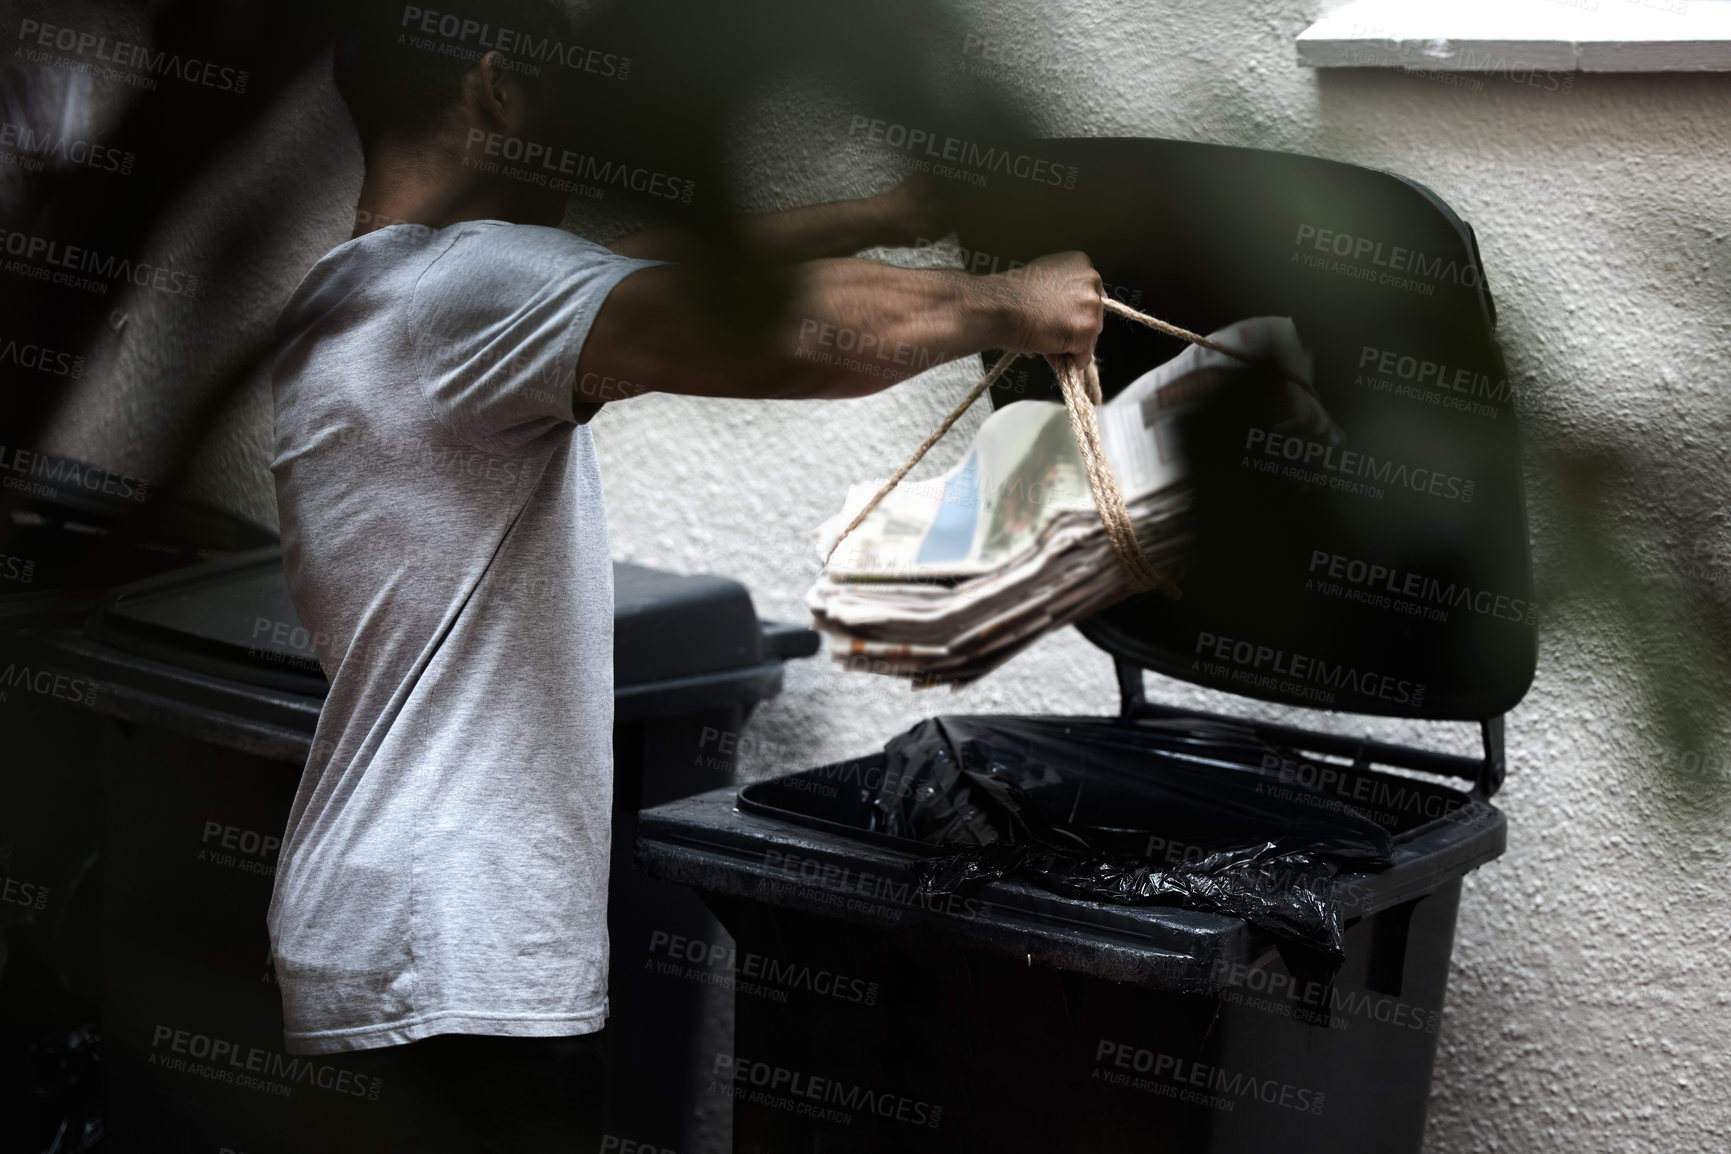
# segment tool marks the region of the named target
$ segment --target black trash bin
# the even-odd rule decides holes
[[[41,630],[29,637],[39,665],[94,686],[85,715],[101,779],[104,860],[102,1019],[109,1133],[119,1149],[287,1151],[301,1148],[297,1104],[309,1095],[344,1092],[343,1058],[293,1058],[282,1048],[282,1022],[264,923],[282,832],[327,687],[289,598],[276,548],[142,581],[112,592],[79,630]],[[646,926],[710,933],[709,914],[682,889],[633,875],[629,867],[630,836],[637,798],[664,799],[728,780],[731,760],[691,754],[736,733],[753,704],[780,691],[782,660],[815,649],[813,634],[758,622],[744,587],[720,578],[684,577],[616,563],[616,819],[625,830],[609,903],[623,920],[613,928],[617,969],[625,966]],[[660,1039],[654,1067],[632,1071],[630,1052],[615,1045],[614,1112],[689,1113],[689,1103],[667,1098],[694,1088],[667,1075],[697,1032],[701,1005],[643,1004],[622,975],[611,1002],[614,1036],[642,1034]]]
[[[648,870],[701,889],[732,936],[732,948],[680,960],[714,968],[738,982],[734,1042],[711,1053],[709,1094],[733,1096],[736,1151],[1104,1151],[1417,1150],[1420,1137],[1463,874],[1503,852],[1504,818],[1478,795],[1399,772],[1424,751],[1340,752],[1340,739],[1293,731],[1266,735],[1286,768],[1269,775],[1271,787],[1294,790],[1324,778],[1330,798],[1378,800],[1352,806],[1384,823],[1394,838],[1394,864],[1378,873],[1343,873],[1333,888],[1345,925],[1345,964],[1332,974],[1239,917],[1169,905],[1119,905],[1061,895],[1014,877],[966,893],[925,893],[919,878],[931,847],[871,832],[869,799],[885,777],[882,754],[671,803],[644,814],[639,854]],[[1155,815],[1124,815],[1123,822],[1159,839],[1155,856],[1183,854],[1190,842]],[[1074,717],[1063,724],[1134,732],[1146,721]],[[1161,731],[1148,731],[1150,769],[1162,760]],[[1232,720],[1178,715],[1186,724]]]
[[[96,934],[100,913],[100,794],[91,728],[77,723],[90,684],[76,678],[45,677],[13,640],[18,629],[82,620],[105,587],[267,544],[269,531],[197,502],[154,493],[138,478],[67,458],[0,447],[0,630],[0,861],[0,1116],[6,1119],[0,1150],[41,1151],[60,1133],[63,1150],[99,1140],[99,1082],[94,1024],[97,1016]]]
[[[1222,785],[1250,773],[1267,799],[1370,818],[1391,836],[1390,865],[1344,869],[1322,895],[1342,928],[1337,956],[1212,901],[1205,886],[1149,900],[1096,897],[1124,865],[1065,881],[1029,870],[959,888],[932,861],[952,851],[886,832],[872,805],[889,770],[883,753],[673,802],[642,813],[637,858],[646,871],[701,891],[733,938],[679,964],[717,970],[735,989],[735,1038],[710,1052],[707,1094],[733,1103],[735,1154],[875,1151],[1088,1152],[1418,1151],[1464,873],[1501,854],[1506,824],[1489,800],[1504,779],[1502,715],[1525,695],[1537,661],[1516,419],[1472,232],[1429,191],[1390,175],[1310,158],[1157,140],[1040,141],[1043,154],[1078,174],[1073,189],[989,187],[970,198],[959,235],[978,265],[1073,249],[1089,252],[1113,296],[1197,332],[1253,315],[1290,316],[1314,358],[1316,390],[1347,436],[1344,445],[1314,446],[1272,434],[1257,412],[1257,371],[1235,369],[1184,428],[1200,514],[1198,551],[1176,602],[1154,594],[1127,599],[1079,626],[1115,658],[1122,704],[1118,718],[1048,719],[1075,731],[1078,752],[1101,736],[1145,750],[1148,780],[1165,781],[1181,764]],[[1478,724],[1482,758],[1157,706],[1144,698],[1144,669],[1283,705]],[[1070,807],[1041,819],[1061,823],[1083,811],[1141,841],[1141,868],[1185,861],[1196,835],[1115,795],[1109,778],[1082,765]],[[1176,340],[1108,318],[1099,349],[1107,395],[1181,349]],[[994,403],[1057,395],[1037,357],[995,388]]]

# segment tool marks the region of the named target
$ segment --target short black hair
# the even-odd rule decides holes
[[[387,135],[411,137],[427,129],[459,99],[462,79],[488,50],[499,49],[528,87],[534,88],[543,68],[558,66],[573,45],[573,21],[562,0],[456,0],[430,0],[437,8],[388,0],[349,0],[351,7],[338,32],[333,49],[333,77],[359,132],[364,153],[370,156],[374,144]]]

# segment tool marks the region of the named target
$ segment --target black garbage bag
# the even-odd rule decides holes
[[[1162,903],[1238,916],[1287,942],[1341,958],[1341,917],[1331,889],[1341,869],[1379,869],[1391,863],[1392,840],[1382,827],[1320,791],[1281,777],[1272,767],[1295,756],[1236,726],[1193,722],[1129,722],[1019,717],[939,717],[922,722],[886,745],[886,772],[872,800],[872,830],[952,850],[925,863],[919,878],[925,894],[958,894],[1004,876],[1019,875],[1066,896],[1135,904]]]

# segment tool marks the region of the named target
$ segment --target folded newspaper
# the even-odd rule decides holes
[[[981,425],[963,461],[940,478],[899,485],[841,544],[806,598],[817,628],[830,635],[832,656],[852,668],[912,678],[919,684],[966,683],[988,672],[1046,633],[1079,620],[1126,596],[1130,586],[1097,514],[1065,406],[1055,402],[1019,400],[998,410]],[[1242,360],[1193,345],[1171,360],[1143,375],[1096,410],[1103,443],[1143,551],[1172,596],[1194,543],[1191,488],[1179,449],[1177,420],[1233,375],[1250,370]],[[1310,361],[1289,318],[1259,316],[1209,334],[1212,341],[1309,382]],[[1338,431],[1312,395],[1290,381],[1284,384],[1291,417],[1279,423],[1326,441],[1338,440]],[[825,553],[882,482],[852,485],[843,509],[817,529],[820,555]]]

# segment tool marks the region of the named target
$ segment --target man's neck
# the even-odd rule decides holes
[[[374,148],[361,189],[353,237],[395,224],[410,223],[440,229],[468,220],[509,219],[505,198],[495,183],[482,181],[464,169],[460,156],[434,142],[413,145],[382,142]]]

